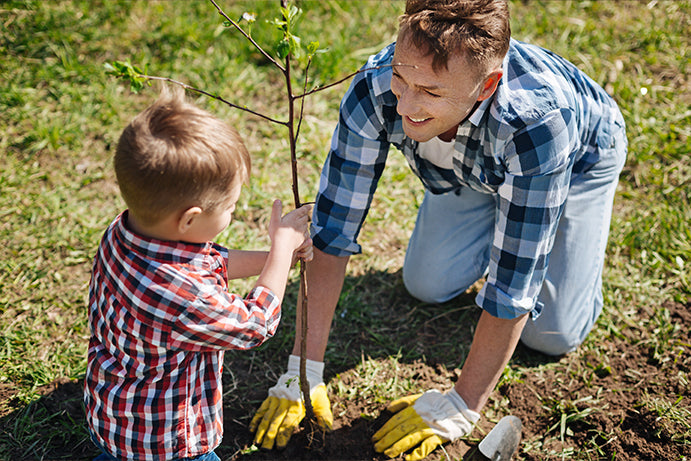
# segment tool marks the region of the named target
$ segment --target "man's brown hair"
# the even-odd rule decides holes
[[[432,66],[435,71],[447,67],[449,55],[460,53],[481,72],[487,72],[488,68],[498,63],[508,52],[511,33],[508,6],[506,0],[407,0],[405,12],[399,19],[400,35],[417,47],[433,55]]]
[[[211,210],[227,201],[232,187],[247,180],[250,173],[250,156],[240,136],[235,129],[206,111],[185,100],[184,91],[176,87],[171,90],[164,86],[159,97],[151,106],[135,117],[122,133],[118,143],[114,159],[115,171],[121,193],[131,213],[147,225],[154,224],[171,212],[197,206],[205,210]]]

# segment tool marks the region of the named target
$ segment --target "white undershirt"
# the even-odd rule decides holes
[[[418,155],[431,163],[441,168],[448,169],[453,169],[453,155],[455,144],[455,137],[451,142],[446,142],[435,136],[428,141],[419,143],[418,150]]]

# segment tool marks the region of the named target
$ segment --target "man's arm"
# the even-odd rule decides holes
[[[327,254],[315,248],[313,260],[307,264],[306,270],[308,291],[308,317],[307,358],[314,361],[323,362],[332,320],[339,299],[343,284],[347,265],[349,257],[340,257]],[[298,308],[296,334],[292,355],[299,356],[301,343],[301,310]],[[300,300],[298,306],[302,305]]]
[[[483,311],[477,325],[469,353],[462,368],[462,372],[455,386],[457,393],[463,398],[469,409],[480,412],[497,383],[506,365],[510,359],[520,338],[529,313],[514,319],[501,319]]]
[[[339,122],[332,138],[332,144],[321,175],[319,191],[315,201],[312,235],[314,242],[313,260],[307,264],[308,329],[305,347],[307,352],[307,378],[310,388],[310,397],[317,421],[323,429],[331,430],[333,418],[323,378],[324,357],[333,316],[340,296],[349,255],[361,252],[355,238],[366,216],[378,181],[384,168],[389,148],[389,135],[387,131],[393,124],[380,119],[384,111],[395,118],[395,110],[380,111],[382,96],[373,93],[372,88],[385,88],[391,76],[378,75],[381,85],[372,85],[371,80],[377,77],[375,69],[355,76],[341,104]],[[306,413],[296,378],[299,374],[299,356],[302,344],[301,316],[298,309],[296,335],[293,352],[289,359],[287,372],[280,376],[277,385],[269,389],[269,394],[250,423],[250,428],[255,434],[255,443],[266,449],[284,447]],[[382,55],[377,59],[390,61],[392,53],[390,48],[387,54]],[[329,248],[341,256],[329,255],[318,248]],[[367,66],[378,67],[371,59]]]

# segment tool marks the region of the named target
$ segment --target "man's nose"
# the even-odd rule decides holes
[[[413,93],[415,93],[406,88],[404,88],[396,94],[398,102],[397,103],[397,111],[399,115],[403,116],[416,114],[417,108],[417,99]]]

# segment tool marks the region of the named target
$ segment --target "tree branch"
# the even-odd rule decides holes
[[[253,38],[242,29],[237,22],[231,19],[220,7],[214,0],[209,0],[216,8],[219,14],[223,17],[236,28],[239,32],[243,34],[247,40],[251,42],[254,47],[271,62],[282,71],[285,72],[285,68],[262,48],[260,45],[255,42]]]
[[[139,74],[139,77],[149,80],[164,81],[178,85],[185,89],[199,93],[221,102],[231,107],[242,110],[264,119],[270,122],[285,126],[290,122],[278,120],[261,113],[255,111],[244,106],[240,106],[225,99],[219,96],[176,80],[166,77],[162,77]]]

